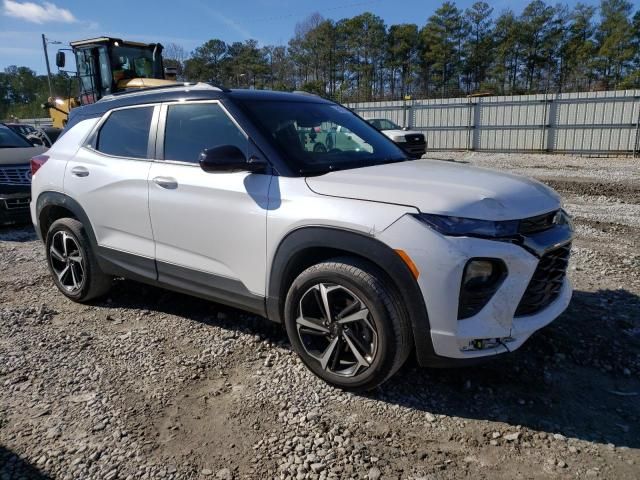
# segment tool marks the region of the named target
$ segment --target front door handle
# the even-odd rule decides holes
[[[154,179],[153,177],[153,182],[157,184],[159,186],[166,189],[175,189],[178,187],[178,183],[174,178],[170,177],[155,177]]]
[[[86,177],[90,174],[89,170],[85,167],[81,166],[76,166],[71,169],[71,174],[78,177]]]

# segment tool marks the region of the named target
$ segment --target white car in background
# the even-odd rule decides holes
[[[422,157],[426,152],[426,142],[424,134],[421,132],[402,127],[387,119],[380,118],[376,119],[366,119],[370,124],[380,131],[410,155],[411,158],[418,159]]]

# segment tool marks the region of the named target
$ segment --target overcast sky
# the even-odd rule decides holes
[[[104,2],[81,0],[54,0],[50,1],[0,0],[0,70],[9,65],[25,65],[43,74],[45,70],[40,34],[45,33],[48,38],[66,44],[70,41],[105,35],[146,42],[175,43],[182,45],[188,53],[204,41],[216,37],[228,42],[256,39],[262,44],[285,44],[293,34],[295,24],[313,12],[318,12],[327,18],[338,19],[370,11],[382,17],[387,25],[397,23],[416,23],[421,26],[442,2],[427,0],[375,0],[371,1],[341,0],[312,1],[308,0],[239,0],[233,1],[173,0],[169,2],[141,0],[111,0]],[[498,12],[510,7],[519,13],[528,2],[523,0],[486,0]],[[455,3],[461,8],[467,8],[475,0],[460,0]],[[582,0],[582,3],[598,5],[598,0]],[[50,58],[54,55],[58,45],[51,45]],[[564,3],[572,5],[578,2],[571,0]],[[546,2],[554,5],[555,0]]]

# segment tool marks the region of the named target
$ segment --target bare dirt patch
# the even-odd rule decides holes
[[[69,302],[55,290],[47,272],[42,246],[30,228],[0,228],[0,478],[120,479],[273,478],[499,478],[582,478],[637,479],[640,466],[640,213],[638,198],[640,162],[623,159],[600,159],[563,156],[442,153],[439,157],[531,175],[559,189],[578,229],[569,271],[576,291],[570,309],[511,356],[470,369],[424,370],[411,361],[389,383],[367,395],[348,394],[331,388],[314,378],[291,352],[283,330],[251,315],[193,298],[126,281],[117,281],[108,298],[87,307]]]

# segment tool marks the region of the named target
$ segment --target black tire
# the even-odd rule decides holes
[[[285,303],[285,326],[292,346],[303,362],[312,372],[330,384],[346,390],[359,391],[371,390],[386,381],[404,364],[412,349],[411,329],[407,316],[394,287],[376,267],[359,259],[348,257],[341,257],[325,261],[308,268],[295,279],[289,289]],[[308,340],[315,341],[307,335],[313,330],[299,324],[297,320],[302,308],[307,308],[308,295],[321,295],[313,290],[320,290],[320,284],[335,286],[334,295],[346,295],[353,294],[368,311],[366,324],[374,327],[377,344],[375,348],[375,353],[368,357],[362,356],[360,358],[369,359],[368,366],[359,365],[352,376],[335,373],[326,361],[323,369],[320,357],[310,354]],[[357,332],[337,332],[333,329],[331,333],[314,333],[331,346],[331,338],[347,334],[352,339]],[[333,328],[333,323],[338,323],[339,314],[330,313],[329,317],[333,319],[329,324],[320,322],[322,328]],[[336,351],[341,347],[344,355],[350,355],[349,346],[345,341],[338,340]],[[359,346],[371,347],[373,343],[367,340],[361,336]],[[341,357],[336,361],[335,356],[328,363],[349,365]],[[302,339],[303,331],[307,332],[306,338]],[[329,351],[328,346],[324,353]]]
[[[77,302],[84,303],[104,295],[109,291],[112,283],[112,277],[104,274],[100,268],[82,223],[72,218],[62,218],[54,222],[50,227],[46,236],[46,254],[48,266],[55,284],[64,295]],[[73,249],[77,246],[77,251],[81,264],[82,280],[77,282],[79,288],[71,290],[63,282],[70,276],[69,272],[60,278],[57,273],[65,268],[64,261],[56,259],[52,252],[52,245],[63,233],[71,238],[67,241]],[[78,272],[76,263],[75,269],[71,266],[71,273]],[[76,250],[68,253],[70,257]],[[72,283],[76,283],[75,275]],[[56,248],[57,253],[60,248]],[[68,260],[66,266],[70,264]]]

